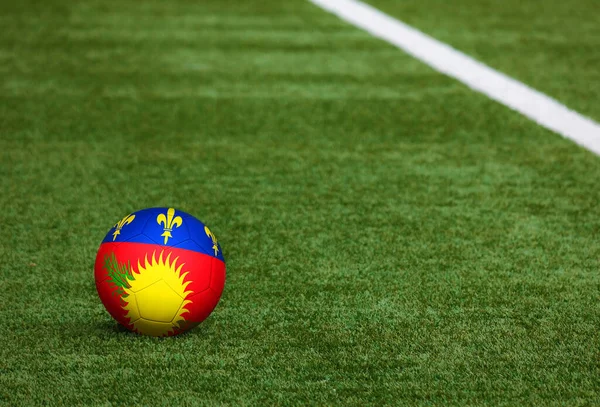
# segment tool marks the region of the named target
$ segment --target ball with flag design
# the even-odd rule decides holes
[[[209,228],[193,216],[173,208],[150,208],[131,213],[123,218],[114,225],[101,243],[95,262],[95,280],[100,299],[111,316],[122,325],[137,333],[153,336],[172,336],[191,329],[207,318],[215,308],[221,296],[225,281],[225,263],[219,242]]]

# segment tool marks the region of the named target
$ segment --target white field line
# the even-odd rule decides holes
[[[567,138],[595,153],[600,155],[600,124],[570,109],[546,95],[485,65],[453,48],[368,5],[356,0],[308,0],[313,3],[377,37],[390,43],[442,73],[458,80],[471,88],[484,94],[490,98],[524,115],[542,126]]]

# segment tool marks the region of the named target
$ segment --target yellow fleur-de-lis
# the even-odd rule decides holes
[[[171,231],[176,227],[180,227],[183,221],[180,216],[174,216],[175,212],[175,208],[168,208],[166,216],[162,213],[157,216],[157,222],[160,226],[162,224],[164,229],[164,233],[160,236],[164,237],[164,244],[167,244],[168,239],[172,238]]]
[[[113,233],[113,241],[115,241],[117,237],[120,233],[122,228],[126,225],[130,224],[135,218],[135,217],[136,216],[131,214],[126,216],[114,225],[115,229]]]
[[[214,251],[214,255],[217,256],[219,250],[216,237],[215,236],[206,225],[204,229],[206,234],[206,235],[211,238],[213,244],[212,248]]]

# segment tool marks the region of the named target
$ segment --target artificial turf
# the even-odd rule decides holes
[[[461,405],[591,405],[600,403],[600,275],[599,158],[414,60],[304,1],[89,1],[2,2],[0,52],[0,402],[6,405]],[[175,206],[204,220],[220,240],[227,262],[227,281],[221,303],[209,319],[188,334],[166,339],[143,337],[118,330],[96,295],[92,269],[96,251],[107,230],[126,213],[149,206]]]

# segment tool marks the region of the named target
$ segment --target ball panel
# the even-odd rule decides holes
[[[180,257],[180,264],[184,264],[181,270],[182,273],[188,272],[187,273],[184,279],[184,283],[189,283],[186,287],[186,291],[191,291],[192,295],[203,291],[209,287],[210,285],[212,262],[212,257],[191,251],[181,249],[173,254],[186,253]]]
[[[136,236],[141,234],[152,213],[149,209],[145,209],[126,215],[115,222],[113,226],[104,238],[103,242],[121,242],[129,240]]]
[[[96,282],[104,281],[109,278],[108,271],[104,268],[106,256],[112,254],[115,250],[121,243],[102,243],[97,253],[94,266],[94,274]]]
[[[141,318],[140,309],[138,303],[136,294],[131,294],[123,298],[124,303],[123,307],[128,311],[125,317],[127,321],[132,323],[140,318]]]
[[[127,312],[123,307],[127,304],[121,297],[119,294],[119,288],[110,281],[105,279],[104,281],[96,282],[96,287],[100,298],[107,311],[116,321],[125,326],[129,326],[129,320],[126,316]]]
[[[211,289],[209,288],[200,293],[188,297],[187,300],[192,301],[186,307],[189,313],[186,317],[187,320],[194,323],[199,323],[205,320],[209,316],[216,306],[219,300],[219,296]]]
[[[207,233],[207,229],[209,230],[204,223],[197,219],[189,215],[190,219],[188,225],[190,233],[190,239],[193,240],[200,249],[199,250],[203,253],[210,255],[224,261],[223,255],[220,244],[216,243],[217,249],[216,254],[213,247],[214,243],[211,236]]]
[[[165,336],[165,331],[167,336],[173,335],[176,328],[169,322],[167,323],[148,320],[141,318],[135,322],[135,329],[138,333],[142,333],[146,335],[158,337]]]
[[[188,227],[182,216],[183,212],[176,210],[170,214],[168,208],[154,208],[151,215],[142,232],[148,238],[160,245],[172,246],[185,241],[189,239]]]
[[[220,297],[224,288],[225,281],[226,275],[226,270],[225,263],[217,259],[213,259],[211,278],[210,286],[219,297]]]
[[[165,281],[161,280],[154,284],[142,289],[135,294],[140,315],[144,319],[161,322],[168,322],[172,321],[183,302],[182,298],[167,285]]]
[[[190,230],[190,238],[201,248],[200,250],[205,253],[214,255],[214,251],[212,248],[213,244],[211,239],[206,232],[204,223],[191,216],[188,222],[188,226]]]
[[[178,248],[189,250],[196,252],[199,252],[206,255],[210,256],[214,256],[212,249],[211,249],[198,245],[195,240],[191,239],[179,243],[173,246],[173,247]]]
[[[189,321],[182,321],[178,324],[180,325],[176,328],[175,328],[174,332],[167,336],[173,336],[190,330],[194,328],[200,324],[200,323]]]

